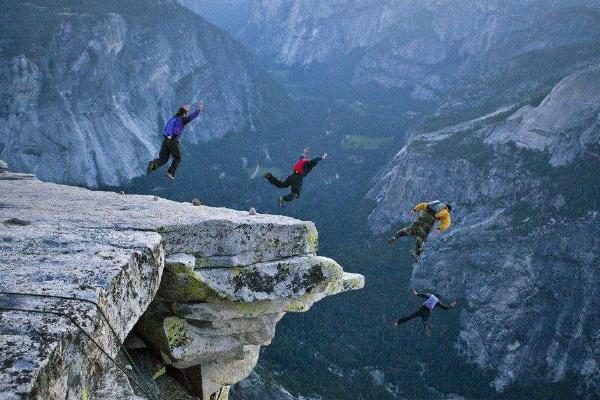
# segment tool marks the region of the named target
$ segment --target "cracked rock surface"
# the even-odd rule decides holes
[[[111,398],[112,394],[125,399],[148,394],[132,389],[131,373],[122,372],[107,356],[118,357],[120,345],[137,323],[136,330],[150,348],[162,355],[163,362],[190,393],[206,399],[215,394],[226,400],[229,385],[246,377],[256,364],[260,346],[268,344],[274,336],[276,323],[289,311],[306,311],[315,302],[328,295],[362,287],[364,280],[361,275],[345,273],[335,261],[317,255],[317,232],[313,224],[282,216],[266,215],[174,202],[152,196],[123,195],[41,182],[31,175],[3,171],[0,175],[0,346],[0,399],[50,399]]]

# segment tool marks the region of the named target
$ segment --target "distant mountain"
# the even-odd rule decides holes
[[[212,23],[235,36],[248,22],[252,8],[253,0],[220,0],[216,1],[212,0],[178,0],[179,3],[193,11]]]
[[[453,202],[454,227],[446,234],[430,236],[424,257],[414,270],[411,284],[415,287],[435,288],[449,298],[464,299],[460,316],[461,330],[455,347],[466,359],[493,375],[491,385],[499,392],[516,383],[522,385],[574,380],[579,383],[579,398],[595,399],[600,391],[599,339],[600,313],[593,300],[600,295],[599,245],[600,201],[598,196],[600,161],[600,66],[573,74],[563,80],[538,104],[527,104],[509,107],[473,121],[429,133],[415,134],[380,175],[369,196],[378,203],[368,219],[373,230],[383,233],[408,222],[410,209],[418,202],[439,199]]]
[[[195,105],[201,98],[206,100],[206,115],[188,127],[184,139],[193,142],[221,137],[227,132],[252,129],[272,100],[281,94],[268,78],[259,71],[251,55],[229,35],[171,0],[111,0],[99,2],[61,0],[35,0],[28,2],[10,0],[3,2],[0,24],[0,159],[6,160],[13,169],[36,173],[40,179],[89,186],[118,185],[144,172],[145,163],[157,154],[163,122],[182,104]]]
[[[541,84],[551,82],[585,65],[596,62],[600,52],[600,3],[596,0],[537,0],[521,1],[491,0],[437,1],[360,0],[248,0],[242,13],[249,16],[245,25],[228,26],[229,31],[267,62],[274,62],[292,67],[319,68],[312,78],[330,79],[329,70],[345,74],[344,79],[353,85],[375,84],[380,87],[406,90],[412,100],[437,103],[447,109],[468,108],[489,102],[515,101]],[[190,4],[206,3],[198,0],[183,0]],[[211,12],[218,13],[213,5]]]

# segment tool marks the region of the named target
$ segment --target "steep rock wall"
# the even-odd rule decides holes
[[[600,326],[600,313],[589,301],[599,295],[600,285],[597,250],[600,203],[597,196],[600,140],[600,69],[596,67],[570,75],[562,80],[540,104],[505,108],[484,117],[439,131],[415,135],[381,174],[369,194],[378,204],[369,217],[371,228],[380,233],[408,223],[411,208],[418,202],[437,199],[453,202],[453,228],[443,235],[430,234],[422,261],[415,267],[411,283],[417,287],[434,288],[448,296],[466,299],[460,318],[461,330],[456,343],[456,350],[467,359],[495,376],[489,384],[498,391],[504,391],[513,384],[533,384],[537,382],[557,382],[576,377],[582,398],[596,398],[600,384],[598,334]]]
[[[248,52],[230,36],[173,1],[146,1],[59,2],[40,0],[25,3],[11,0],[3,3],[3,11],[0,17],[0,83],[0,157],[20,171],[34,173],[44,180],[95,187],[105,185],[117,186],[144,172],[146,163],[157,155],[164,123],[181,105],[188,104],[194,107],[200,99],[206,100],[206,111],[202,117],[186,128],[185,141],[194,142],[222,137],[225,133],[252,129],[265,105],[263,93],[271,88],[269,81],[257,68]]]

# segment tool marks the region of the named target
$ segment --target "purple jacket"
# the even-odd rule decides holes
[[[182,135],[184,127],[190,122],[196,118],[200,113],[199,109],[184,117],[178,116],[173,116],[167,123],[163,132],[163,136],[167,137],[171,136],[175,137],[179,137]]]

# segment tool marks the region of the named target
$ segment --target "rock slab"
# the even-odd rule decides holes
[[[260,346],[268,344],[274,335],[276,324],[287,311],[305,311],[315,302],[328,295],[362,287],[363,276],[345,273],[333,260],[316,256],[317,234],[314,224],[282,216],[266,215],[173,202],[161,198],[96,191],[42,182],[31,175],[8,172],[0,174],[0,355],[0,399],[63,399],[102,398],[102,393],[119,393],[124,398],[135,392],[150,398],[143,381],[139,383],[119,357],[120,346],[134,326],[148,346],[160,352],[167,367],[175,371],[180,382],[201,382],[185,387],[206,399],[215,394],[226,400],[229,385],[246,377],[254,368]]]

